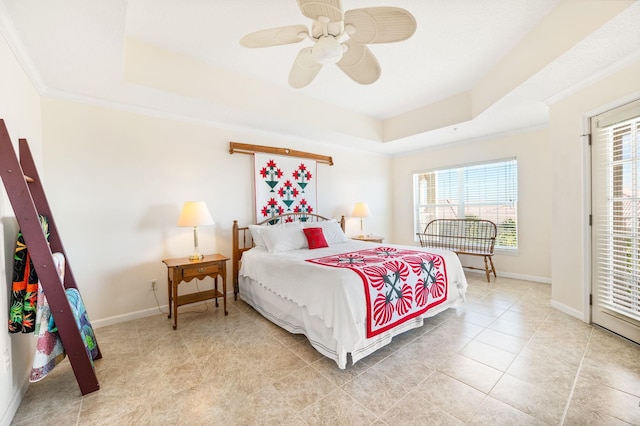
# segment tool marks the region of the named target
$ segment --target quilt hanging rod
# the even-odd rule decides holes
[[[313,159],[320,163],[325,163],[331,166],[334,164],[331,156],[326,156],[310,153],[294,150],[287,148],[280,148],[234,142],[230,142],[230,146],[229,150],[230,154],[237,153],[248,154],[252,155],[256,152],[287,156]]]

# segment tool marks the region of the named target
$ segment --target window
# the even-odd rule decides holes
[[[510,159],[496,162],[470,165],[452,168],[428,171],[414,174],[414,192],[415,232],[422,232],[429,221],[436,219],[444,219],[469,218],[490,220],[497,225],[498,231],[495,248],[499,249],[514,250],[518,248],[517,233],[517,159]]]

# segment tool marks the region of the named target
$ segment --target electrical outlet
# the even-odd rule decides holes
[[[4,371],[7,372],[9,371],[11,366],[11,361],[8,347],[5,351],[4,356]]]
[[[157,279],[153,279],[151,280],[150,281],[150,289],[154,291],[156,290],[157,284]]]

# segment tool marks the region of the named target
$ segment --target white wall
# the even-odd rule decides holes
[[[589,212],[589,182],[586,138],[580,136],[586,133],[585,123],[588,117],[636,98],[640,98],[640,61],[636,61],[623,69],[567,97],[551,106],[550,111],[550,126],[552,186],[552,254],[553,258],[552,273],[552,305],[583,320],[589,319],[588,294],[590,283],[589,257],[590,255],[588,218]]]
[[[149,290],[149,280],[156,278],[160,285],[159,297],[162,305],[166,304],[166,268],[160,261],[165,258],[188,256],[194,247],[192,230],[175,226],[183,202],[189,200],[205,200],[216,224],[200,228],[199,239],[201,252],[219,252],[231,257],[231,229],[234,218],[247,225],[253,218],[253,157],[241,154],[229,154],[229,141],[285,147],[334,157],[335,166],[318,164],[318,213],[336,218],[350,214],[353,203],[362,199],[369,202],[375,215],[367,223],[379,233],[390,233],[391,211],[384,208],[390,196],[390,159],[361,152],[352,152],[333,146],[269,136],[258,132],[227,130],[207,125],[52,99],[42,99],[45,172],[44,179],[45,187],[69,260],[92,322],[100,325],[157,312],[155,298]],[[358,233],[358,220],[347,217],[347,233]],[[181,292],[189,292],[196,287],[194,282],[181,286]],[[228,263],[228,291],[231,291],[231,267]],[[212,286],[211,280],[200,285],[200,289]]]
[[[12,334],[7,333],[8,314],[12,277],[13,255],[18,228],[14,214],[3,186],[0,192],[0,233],[3,242],[0,246],[0,276],[4,284],[0,286],[0,326],[3,330],[0,334],[0,424],[8,424],[19,404],[23,393],[26,389],[25,385],[35,345],[32,335]],[[4,37],[0,33],[0,98],[0,119],[4,120],[15,148],[17,149],[18,138],[28,138],[32,153],[37,164],[41,163],[40,97],[9,48]],[[9,369],[5,369],[5,358],[8,358]]]
[[[498,275],[508,276],[545,282],[550,282],[551,276],[550,238],[551,226],[551,198],[549,156],[549,138],[547,129],[537,129],[514,134],[497,136],[483,140],[457,144],[435,149],[417,152],[394,158],[392,163],[393,187],[393,196],[392,200],[394,224],[393,230],[394,242],[405,244],[415,244],[413,201],[413,173],[435,168],[440,168],[515,157],[518,161],[518,215],[519,247],[517,255],[509,255],[497,253],[493,259]],[[463,257],[463,264],[483,268],[482,259],[477,257]]]

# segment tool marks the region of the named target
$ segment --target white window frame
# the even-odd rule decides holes
[[[474,214],[473,217],[491,220],[498,226],[498,234],[495,249],[502,252],[514,254],[518,252],[518,216],[517,212],[518,194],[517,158],[511,157],[483,162],[444,167],[420,171],[413,174],[414,212],[414,232],[422,232],[427,223],[432,219],[447,218],[464,218],[468,213],[469,208],[477,208],[479,214]],[[472,170],[476,170],[484,166],[490,167],[503,166],[508,171],[513,171],[512,181],[507,184],[497,184],[494,189],[501,190],[498,186],[505,186],[504,191],[510,191],[510,202],[491,200],[470,203],[465,199],[442,202],[438,198],[437,177],[437,173],[457,173],[457,185],[455,189],[448,187],[447,189],[458,198],[465,198],[465,174]],[[496,214],[482,213],[483,209],[492,206],[503,206],[509,212],[501,215],[496,208]],[[507,238],[507,233],[516,240],[514,244],[507,245],[503,244],[503,238]],[[514,229],[510,229],[503,223],[511,217],[515,220]],[[432,199],[424,204],[425,193],[421,198],[420,190],[427,191],[426,197]],[[479,195],[475,191],[472,195]],[[427,192],[431,189],[431,195]],[[442,213],[446,210],[448,214]]]

